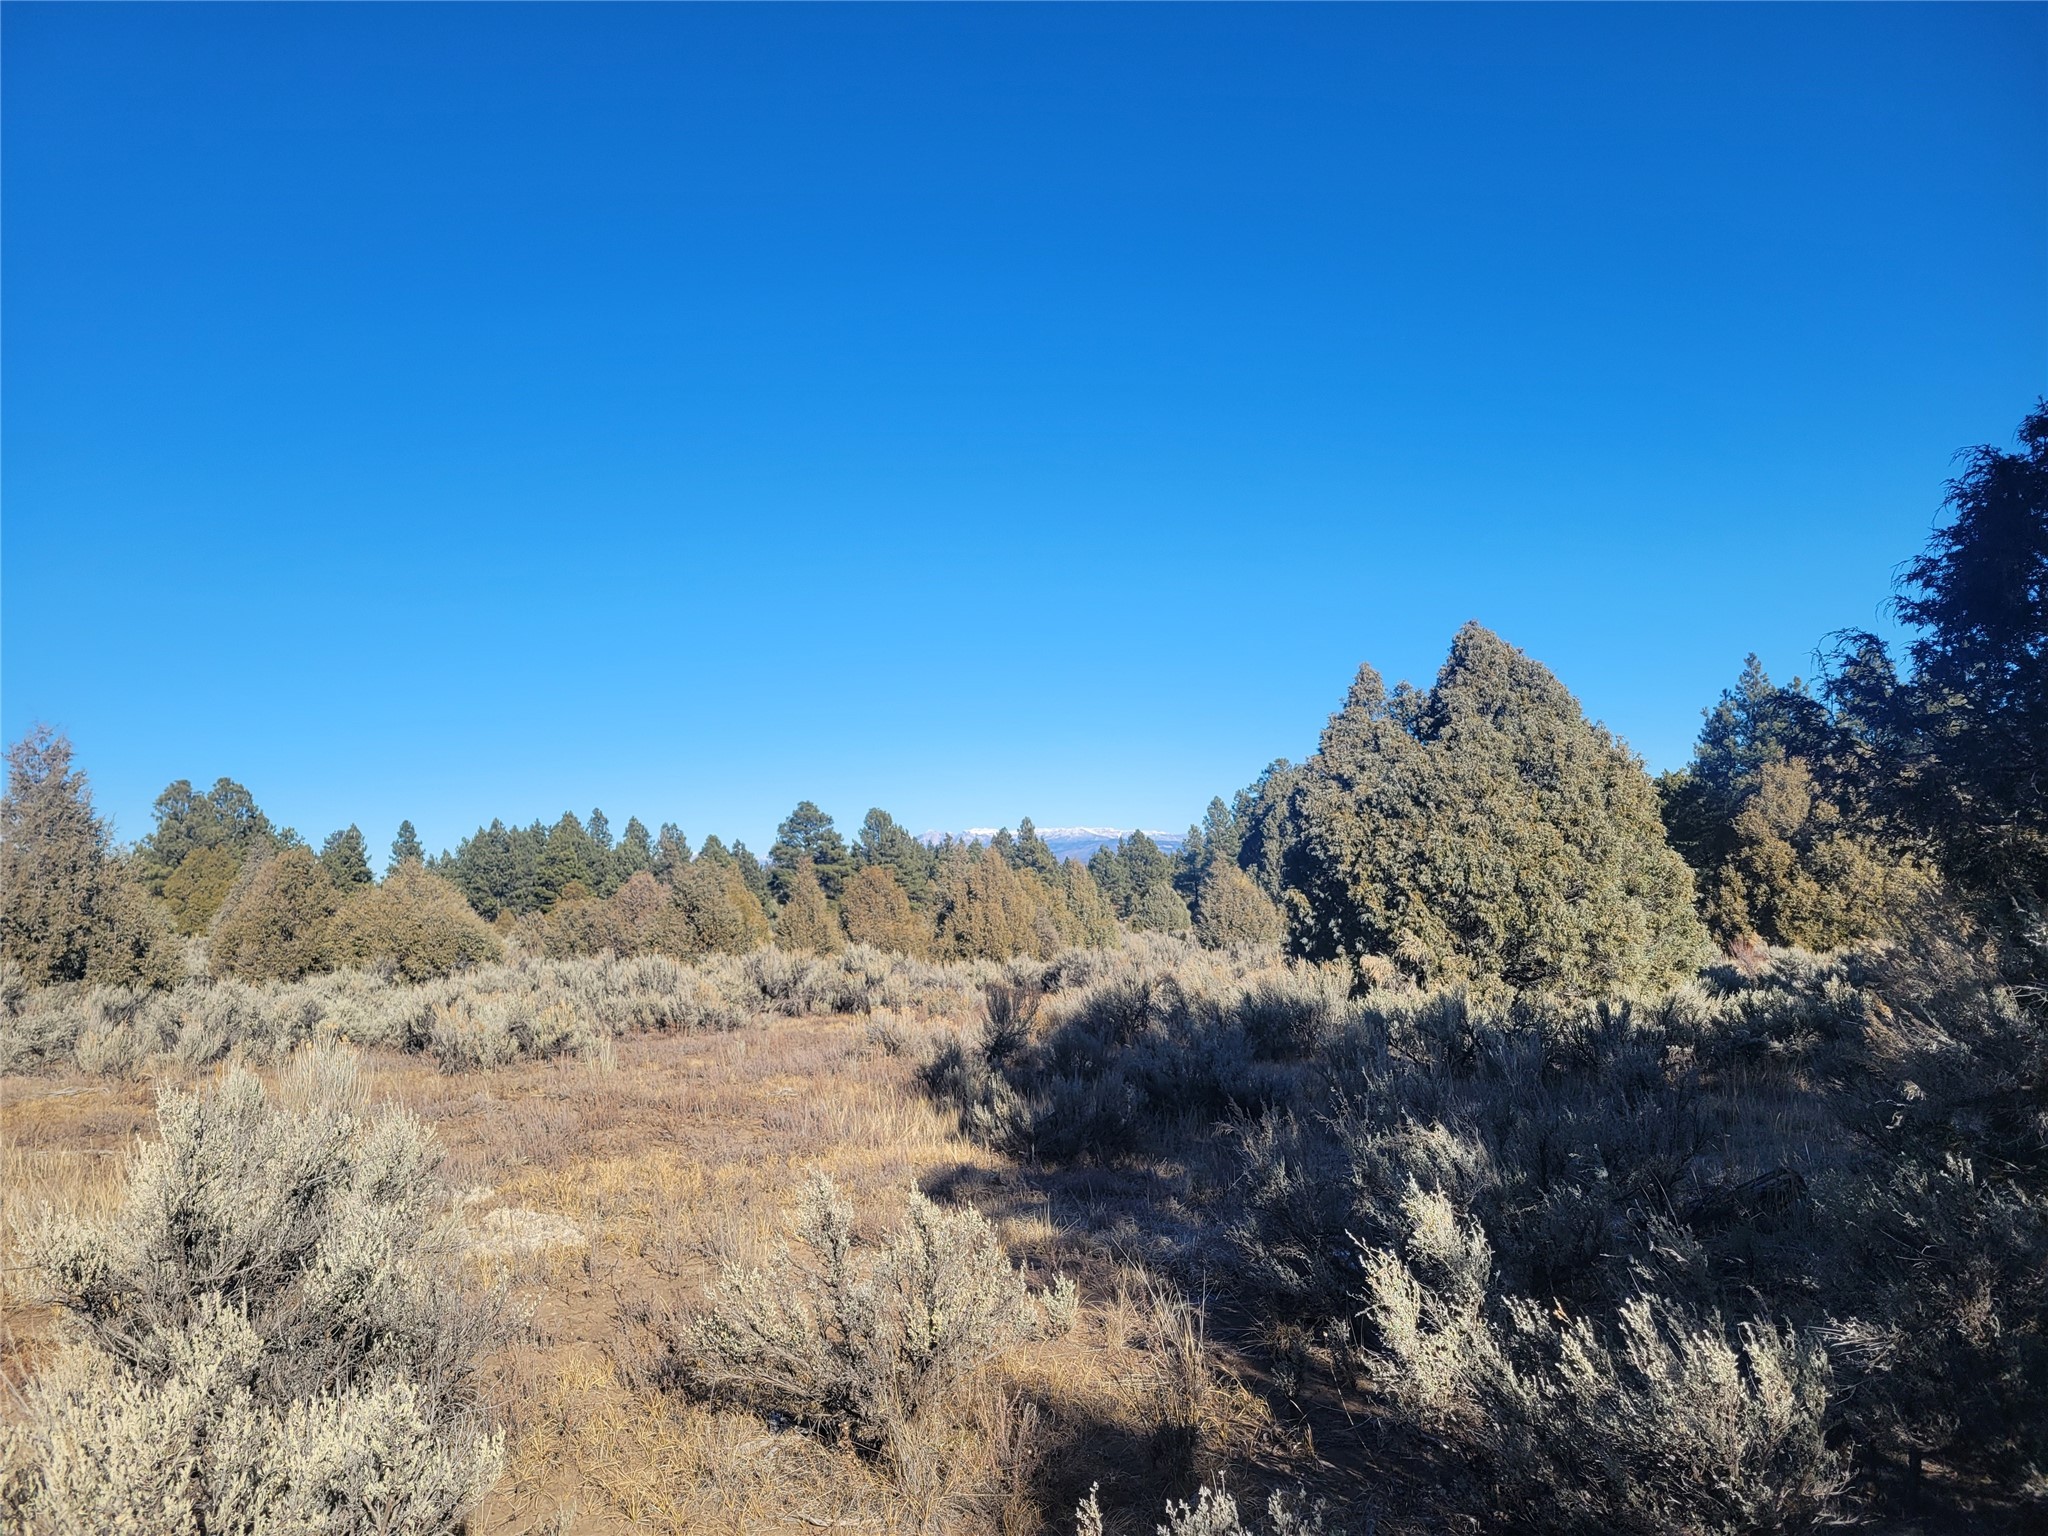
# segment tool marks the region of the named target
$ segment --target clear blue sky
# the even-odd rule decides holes
[[[408,815],[437,849],[484,821],[603,809],[761,841],[800,796],[852,823],[877,802],[917,829],[1016,819],[1180,827],[1278,755],[1305,755],[1360,660],[1424,681],[1467,617],[1526,647],[1659,768],[1682,762],[1702,709],[1755,648],[1776,675],[1805,670],[1825,633],[1874,621],[1894,566],[1923,544],[1956,447],[2009,436],[2048,378],[2048,12],[2038,6],[1439,8],[151,7],[7,5],[4,14],[4,732],[61,725],[129,838],[165,781],[232,775],[311,838],[355,820],[380,848]]]

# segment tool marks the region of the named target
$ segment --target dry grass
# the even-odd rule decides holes
[[[515,1342],[492,1359],[488,1392],[508,1431],[509,1465],[476,1524],[480,1532],[855,1530],[881,1532],[1070,1530],[1073,1504],[1099,1479],[1106,1507],[1153,1510],[1208,1471],[1274,1440],[1258,1401],[1217,1371],[1198,1324],[1148,1275],[1023,1178],[1007,1159],[966,1141],[912,1080],[919,1049],[863,1018],[763,1019],[726,1034],[624,1036],[593,1057],[524,1062],[481,1074],[444,1076],[426,1056],[366,1052],[371,1098],[405,1104],[434,1127],[447,1153],[442,1176],[463,1195],[479,1264],[505,1270],[523,1320]],[[770,1256],[799,1190],[819,1171],[837,1183],[865,1226],[895,1213],[908,1186],[979,1203],[1035,1286],[1061,1270],[1080,1279],[1084,1300],[1071,1335],[1011,1350],[981,1387],[936,1479],[913,1492],[862,1453],[740,1410],[713,1408],[664,1387],[654,1366],[663,1328],[699,1308],[720,1254],[751,1262]],[[41,1204],[105,1206],[117,1195],[125,1150],[153,1124],[152,1086],[70,1073],[0,1080],[0,1208],[11,1278],[16,1227]],[[54,1340],[55,1318],[10,1287],[0,1306],[0,1365],[11,1382],[36,1366]]]

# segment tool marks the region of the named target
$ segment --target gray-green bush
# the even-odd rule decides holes
[[[46,1210],[22,1241],[37,1290],[64,1314],[70,1342],[25,1391],[26,1412],[0,1445],[8,1496],[29,1531],[241,1532],[452,1533],[497,1473],[503,1439],[483,1422],[474,1383],[478,1358],[497,1335],[496,1299],[464,1285],[429,1134],[407,1115],[369,1115],[351,1061],[316,1051],[296,1060],[273,1099],[251,1075],[232,1072],[212,1093],[164,1093],[157,1140],[136,1151],[122,1205],[106,1220],[85,1220]]]

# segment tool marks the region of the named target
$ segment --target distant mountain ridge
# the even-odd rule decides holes
[[[1035,830],[1058,859],[1073,858],[1085,862],[1100,848],[1114,845],[1137,829],[1119,829],[1112,827],[1040,827]],[[934,847],[949,837],[983,843],[990,841],[1000,829],[995,827],[973,827],[960,831],[929,830],[919,835],[921,842]],[[1146,836],[1168,852],[1178,851],[1184,841],[1184,834],[1143,829]]]

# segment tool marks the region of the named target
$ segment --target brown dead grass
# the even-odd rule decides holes
[[[505,1271],[523,1321],[514,1343],[494,1358],[489,1391],[508,1428],[509,1466],[476,1523],[482,1533],[727,1532],[781,1530],[1069,1532],[1074,1501],[1100,1480],[1105,1508],[1151,1512],[1225,1462],[1284,1459],[1287,1451],[1259,1400],[1232,1379],[1198,1325],[1140,1263],[1144,1242],[1071,1219],[1005,1159],[969,1142],[914,1088],[911,1051],[860,1019],[774,1020],[728,1034],[628,1037],[598,1061],[565,1060],[445,1077],[423,1058],[373,1053],[366,1060],[373,1099],[405,1104],[435,1128],[448,1154],[443,1170],[479,1240],[476,1263]],[[656,1368],[662,1329],[697,1306],[718,1254],[767,1260],[798,1192],[814,1170],[830,1175],[868,1223],[889,1219],[909,1186],[980,1205],[1037,1285],[1061,1271],[1079,1280],[1084,1302],[1071,1337],[1017,1349],[997,1367],[954,1442],[933,1447],[931,1474],[912,1490],[855,1452],[743,1411],[713,1408],[663,1388]],[[55,1320],[15,1286],[13,1232],[44,1202],[102,1207],[118,1196],[125,1151],[153,1126],[154,1088],[69,1075],[0,1080],[0,1233],[10,1285],[0,1297],[0,1377],[18,1382],[55,1340]]]

